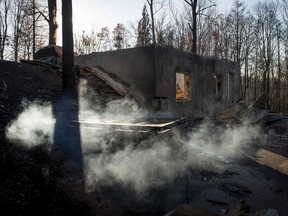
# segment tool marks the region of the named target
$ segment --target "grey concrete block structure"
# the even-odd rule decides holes
[[[148,108],[157,111],[169,111],[176,117],[184,117],[187,119],[210,116],[231,106],[240,99],[240,64],[226,60],[219,60],[202,56],[189,52],[184,52],[179,50],[150,45],[150,46],[119,50],[88,54],[75,57],[75,64],[81,66],[97,66],[103,68],[104,70],[115,74],[123,80],[131,85],[131,92],[138,101],[142,101]]]

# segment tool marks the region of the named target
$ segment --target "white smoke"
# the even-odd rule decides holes
[[[215,128],[215,125],[207,123],[203,123],[198,130],[194,132],[189,134],[189,138],[187,142],[187,148],[189,160],[189,165],[197,166],[201,169],[214,169],[212,168],[221,169],[223,164],[228,163],[232,160],[242,156],[242,151],[251,144],[251,141],[255,139],[259,136],[259,129],[257,126],[245,125],[239,125],[235,127],[224,127]]]
[[[95,93],[92,89],[90,89],[85,80],[81,80],[79,87],[79,104],[80,108],[79,119],[87,117],[92,118],[90,117],[101,119],[114,119],[112,120],[131,122],[137,119],[147,117],[148,112],[137,104],[134,100],[127,97],[110,101],[106,104],[105,108],[102,107],[98,99],[100,96]]]
[[[55,119],[52,112],[52,107],[50,103],[41,104],[37,103],[32,103],[24,100],[21,105],[23,109],[22,113],[20,113],[16,120],[12,121],[9,125],[6,130],[6,135],[8,139],[16,141],[21,141],[23,145],[29,148],[40,144],[47,143],[52,143],[53,138],[54,134],[54,129]]]
[[[115,184],[120,184],[124,187],[134,188],[138,193],[142,193],[152,188],[157,188],[173,181],[175,177],[182,175],[188,167],[205,170],[223,170],[223,164],[235,159],[241,155],[241,151],[250,144],[248,143],[259,135],[259,131],[257,127],[248,125],[243,125],[235,127],[216,127],[208,122],[205,122],[196,129],[185,135],[181,135],[177,133],[170,135],[147,136],[146,139],[141,139],[132,134],[125,136],[106,130],[97,130],[93,128],[82,127],[80,123],[81,145],[85,166],[86,187],[90,190],[103,186],[111,186]],[[7,138],[14,140],[21,140],[24,146],[31,147],[48,141],[53,143],[53,132],[55,121],[53,116],[51,104],[38,105],[34,103],[24,105],[24,109],[17,119],[11,123],[7,129]],[[148,112],[139,106],[132,99],[126,98],[119,100],[109,102],[105,109],[101,108],[100,102],[96,100],[98,96],[90,92],[85,83],[80,84],[79,104],[80,108],[79,117],[80,120],[88,117],[96,121],[115,120],[122,122],[132,122],[145,117]]]
[[[175,159],[173,151],[175,151],[168,142],[162,141],[156,141],[151,146],[148,140],[142,143],[139,143],[142,147],[135,148],[132,144],[126,146],[121,150],[114,153],[105,153],[97,155],[91,155],[86,158],[87,162],[87,174],[88,186],[93,188],[99,186],[108,185],[112,185],[116,182],[127,188],[134,188],[139,193],[145,192],[147,190],[152,187],[155,188],[162,186],[167,183],[171,182],[174,178],[176,174],[181,174],[186,169],[185,164],[185,160]],[[145,144],[149,145],[149,148],[145,148]]]
[[[183,175],[188,166],[194,169],[205,170],[224,171],[224,165],[234,159],[240,156],[243,149],[248,145],[250,141],[257,137],[258,129],[251,126],[240,126],[236,128],[229,128],[218,134],[211,132],[212,128],[206,124],[203,124],[200,129],[187,135],[189,137],[182,138],[178,136],[172,140],[163,138],[160,140],[154,137],[151,137],[141,143],[137,143],[138,147],[135,148],[135,143],[125,143],[124,149],[116,152],[105,152],[86,157],[87,179],[88,187],[94,188],[100,185],[112,185],[116,182],[128,187],[134,188],[138,193],[142,193],[146,191],[150,188],[157,188],[173,181],[175,177]],[[149,145],[149,149],[144,147]]]

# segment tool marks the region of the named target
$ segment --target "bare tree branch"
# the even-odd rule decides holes
[[[37,9],[37,13],[39,13],[49,24],[49,20],[47,16],[41,11],[37,8],[35,9]]]
[[[217,5],[215,4],[208,6],[200,9],[200,7],[197,13],[201,12],[212,7],[215,7]]]

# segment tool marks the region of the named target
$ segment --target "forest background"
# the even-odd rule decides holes
[[[85,30],[74,32],[74,51],[78,54],[86,54],[94,52],[105,51],[143,46],[147,46],[153,44],[195,53],[217,59],[225,59],[239,63],[241,68],[241,91],[243,100],[252,101],[259,97],[264,91],[268,94],[270,99],[266,107],[272,112],[288,113],[288,0],[258,0],[247,6],[244,1],[235,0],[230,10],[226,13],[220,13],[214,0],[183,0],[181,9],[179,9],[179,0],[176,6],[171,0],[146,0],[139,20],[127,23],[117,23],[115,27],[102,26],[92,27],[89,31]],[[49,44],[62,45],[57,38],[57,32],[59,25],[59,9],[57,0],[0,0],[0,60],[18,61],[22,59],[31,60],[36,51]]]

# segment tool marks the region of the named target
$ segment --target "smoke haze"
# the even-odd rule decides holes
[[[257,137],[259,133],[258,127],[247,125],[242,125],[232,128],[215,127],[213,123],[205,122],[184,136],[175,131],[173,134],[165,135],[150,136],[143,139],[138,139],[137,134],[124,135],[106,130],[97,130],[80,126],[81,138],[81,144],[85,167],[86,189],[91,190],[101,186],[112,186],[115,184],[120,184],[124,187],[132,188],[139,193],[143,193],[152,188],[158,188],[172,181],[178,176],[184,174],[188,166],[195,169],[223,171],[223,164],[237,158],[241,155],[240,151],[247,146],[251,140]],[[48,142],[52,143],[53,139],[55,119],[52,112],[52,104],[23,103],[23,112],[6,128],[6,137],[12,140],[19,140],[28,148]],[[109,102],[105,109],[101,108],[100,102],[95,101],[96,94],[91,94],[84,81],[81,83],[79,91],[79,101],[80,105],[79,118],[93,117],[94,120],[115,120],[129,122],[143,118],[149,113],[145,110],[138,106],[136,102],[131,99],[126,98],[119,100]]]
[[[52,113],[52,107],[50,103],[40,104],[36,102],[32,103],[24,100],[21,105],[23,109],[22,113],[20,113],[16,119],[10,123],[6,129],[6,135],[8,139],[12,140],[21,141],[26,147],[30,148],[43,143],[48,143],[46,142],[52,143],[54,132],[54,125],[56,121]]]

